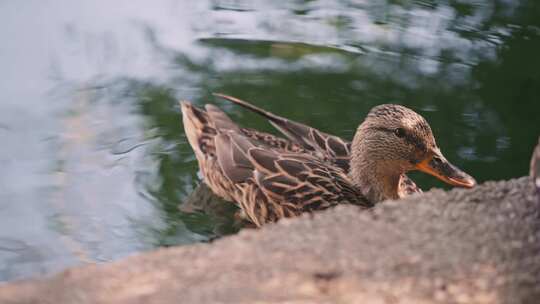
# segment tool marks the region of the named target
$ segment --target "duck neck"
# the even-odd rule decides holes
[[[388,160],[392,159],[391,155],[386,155],[382,153],[376,142],[366,142],[356,137],[353,142],[349,176],[354,185],[362,192],[367,199],[374,203],[389,199],[400,199],[403,195],[400,186],[405,170],[396,163]]]
[[[403,176],[402,172],[390,172],[375,163],[371,163],[367,165],[351,167],[351,170],[349,174],[351,179],[356,187],[365,195],[367,199],[374,203],[389,199],[399,199],[401,196],[400,183]]]

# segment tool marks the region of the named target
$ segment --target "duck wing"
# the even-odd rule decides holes
[[[297,153],[287,153],[261,145],[239,132],[228,131],[217,134],[215,142],[218,162],[226,178],[236,185],[239,190],[236,194],[235,199],[251,221],[260,226],[267,222],[272,222],[284,217],[294,216],[307,211],[321,210],[342,202],[355,204],[365,207],[373,206],[351,183],[348,178],[342,170],[309,154]]]
[[[344,201],[366,207],[373,206],[351,183],[343,170],[329,162],[320,159],[309,153],[293,152],[274,147],[266,141],[257,140],[247,135],[220,109],[212,105],[206,105],[204,110],[196,107],[187,102],[182,102],[184,128],[190,144],[195,152],[205,183],[219,196],[227,200],[236,202],[246,214],[248,218],[258,226],[286,217],[297,215],[303,212],[324,209]]]
[[[279,141],[281,145],[287,147],[291,146],[297,149],[299,147],[305,150],[306,153],[312,154],[321,159],[329,161],[341,168],[347,173],[349,170],[349,164],[351,147],[351,143],[336,136],[328,134],[304,124],[284,118],[262,109],[240,99],[230,96],[216,93],[214,95],[225,99],[252,111],[268,119],[270,123],[286,136],[291,143],[287,143],[275,136],[249,129],[242,129],[248,136],[264,138],[269,141]],[[264,134],[259,136],[257,133]]]

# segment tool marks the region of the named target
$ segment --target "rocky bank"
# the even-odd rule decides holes
[[[530,178],[523,177],[515,180],[485,183],[471,190],[456,189],[448,192],[436,190],[399,201],[382,203],[371,211],[363,212],[352,206],[343,206],[315,214],[282,221],[259,230],[246,229],[236,235],[220,239],[212,243],[164,249],[133,256],[117,262],[73,268],[49,277],[0,285],[0,303],[308,303],[540,303],[540,210]]]

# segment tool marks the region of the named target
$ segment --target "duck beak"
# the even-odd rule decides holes
[[[421,171],[434,176],[443,181],[451,185],[468,188],[473,188],[476,184],[475,179],[469,175],[453,165],[447,161],[440,151],[438,149],[432,152],[428,157],[416,165],[416,168]]]

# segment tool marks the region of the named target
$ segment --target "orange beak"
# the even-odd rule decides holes
[[[469,175],[453,165],[447,161],[437,148],[437,151],[433,151],[427,158],[417,164],[416,168],[421,171],[434,176],[439,179],[451,185],[468,188],[473,188],[476,184],[475,179]]]

